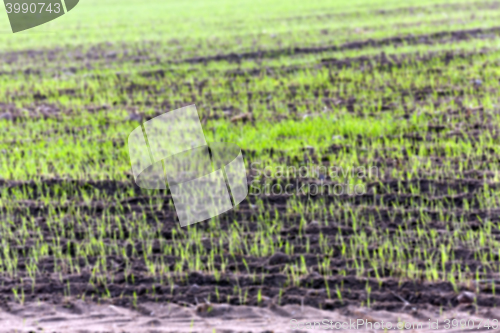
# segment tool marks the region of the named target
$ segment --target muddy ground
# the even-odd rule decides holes
[[[123,245],[132,263],[132,271],[125,274],[125,265],[121,256],[107,256],[114,282],[105,285],[91,284],[91,267],[100,258],[90,258],[88,263],[82,259],[74,258],[84,269],[78,274],[62,275],[54,273],[54,258],[42,259],[38,264],[41,273],[33,287],[21,256],[18,263],[19,278],[3,278],[0,288],[0,297],[4,310],[9,310],[8,303],[13,300],[12,289],[25,289],[25,302],[37,300],[59,304],[67,297],[78,297],[98,301],[109,292],[106,303],[132,308],[136,294],[137,301],[194,305],[217,299],[231,304],[256,306],[266,303],[285,305],[302,305],[331,310],[370,303],[373,310],[399,311],[406,302],[416,309],[452,309],[463,303],[458,296],[463,291],[478,292],[474,303],[482,307],[496,307],[500,299],[491,288],[497,273],[491,271],[481,275],[481,281],[475,284],[459,284],[458,290],[449,282],[428,282],[424,276],[411,280],[402,278],[397,268],[384,267],[382,280],[358,275],[351,259],[343,257],[338,246],[332,255],[323,254],[318,241],[320,233],[332,239],[341,231],[345,238],[354,233],[347,221],[331,220],[328,226],[316,221],[309,221],[304,230],[300,232],[300,216],[286,215],[286,202],[292,200],[291,196],[260,196],[270,211],[276,210],[284,216],[281,237],[295,247],[294,255],[286,255],[284,247],[268,258],[236,255],[227,257],[226,273],[217,279],[213,276],[194,271],[173,278],[174,283],[160,283],[157,277],[152,277],[142,258],[143,248],[138,242],[133,256],[133,246],[124,240]],[[304,203],[320,199],[326,204],[346,202],[362,207],[366,214],[378,212],[377,228],[387,229],[391,234],[401,227],[409,231],[416,226],[420,211],[416,209],[404,209],[393,215],[388,215],[393,211],[380,203],[403,207],[416,202],[427,205],[435,201],[446,202],[450,208],[430,213],[432,220],[427,227],[445,234],[447,225],[439,220],[443,213],[457,220],[466,219],[473,229],[482,227],[477,217],[498,223],[500,209],[461,211],[465,201],[472,206],[479,206],[474,200],[477,191],[484,187],[485,180],[479,180],[471,174],[468,179],[457,181],[438,181],[421,179],[410,182],[387,181],[385,190],[418,186],[421,190],[419,195],[383,193],[384,188],[378,188],[377,194],[367,193],[357,196],[344,195],[316,197],[305,195],[299,198]],[[255,197],[251,196],[236,211],[221,215],[221,227],[226,230],[234,219],[244,224],[250,234],[259,225],[251,220],[260,214],[254,207]],[[153,225],[155,216],[162,221],[162,228],[155,231],[156,237],[168,240],[172,238],[172,230],[178,226],[174,210],[164,209],[160,211],[146,213]],[[48,209],[35,200],[23,200],[23,205],[17,209],[19,214],[37,217],[39,225],[43,227],[46,239],[53,239],[52,232],[45,223]],[[451,250],[455,260],[469,267],[472,272],[481,267],[481,261],[476,255],[481,249],[461,247]],[[137,188],[136,196],[125,199],[120,204],[127,204],[124,219],[131,218],[134,212],[142,213],[150,198]],[[129,182],[72,182],[75,189],[93,187],[111,194],[127,189]],[[301,278],[299,284],[291,286],[284,271],[287,265],[299,264],[304,257],[309,273]],[[113,213],[115,203],[94,202],[90,204],[79,203],[80,212],[97,219],[106,207]],[[82,231],[73,239],[59,239],[65,253],[73,256],[74,242],[85,240],[86,234]],[[319,264],[325,256],[331,257],[331,276],[322,276]],[[38,183],[2,183],[12,188],[20,186],[33,188],[33,198],[37,196]],[[64,180],[44,181],[45,191],[50,191],[52,186],[66,184]],[[342,285],[342,298],[328,296],[327,289],[334,290]],[[207,251],[218,241],[205,239],[202,244]],[[153,242],[153,255],[163,258],[157,242]],[[15,247],[17,253],[24,254],[30,246],[29,239],[27,245]],[[173,257],[166,258],[172,269],[179,258]],[[242,289],[245,299],[234,292],[235,285]],[[203,222],[195,226],[202,230],[208,228]],[[161,197],[166,203],[172,199],[168,194]],[[62,212],[70,206],[61,205],[56,208]],[[304,179],[289,183],[302,186]],[[216,258],[216,268],[221,269],[221,260]],[[448,195],[450,189],[464,194]],[[380,185],[373,184],[368,188],[371,192]],[[304,245],[303,239],[308,239],[310,244],[307,249]],[[369,251],[376,251],[376,244],[371,244]],[[335,275],[344,270],[347,276]],[[367,285],[371,287],[371,292],[367,295]],[[418,266],[425,267],[425,262],[419,262]],[[130,278],[130,272],[135,276],[134,282]],[[494,230],[494,235],[500,235],[500,231]],[[126,225],[124,237],[128,237]],[[492,182],[491,187],[499,186]]]
[[[307,306],[289,305],[281,307],[273,305],[259,307],[245,306],[231,306],[227,304],[203,304],[196,306],[181,306],[174,304],[162,304],[146,302],[134,309],[111,305],[90,303],[77,300],[58,305],[43,302],[26,304],[22,306],[13,303],[10,312],[1,311],[0,315],[3,331],[30,332],[40,331],[77,333],[104,332],[194,332],[254,333],[309,332],[313,330],[330,330],[346,332],[374,331],[378,328],[405,327],[412,332],[462,332],[472,330],[498,332],[498,321],[500,314],[497,309],[486,309],[473,313],[464,308],[444,312],[409,309],[396,312],[354,307],[348,307],[335,311],[321,310]]]

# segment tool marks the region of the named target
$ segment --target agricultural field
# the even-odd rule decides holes
[[[498,329],[500,297],[500,137],[500,1],[402,1],[356,0],[349,1],[221,0],[191,1],[85,0],[64,17],[25,32],[11,34],[6,13],[0,23],[0,332],[44,330],[58,332],[188,332],[240,332],[289,331],[291,319],[362,318],[419,321],[446,317],[466,319],[481,329]],[[127,147],[128,134],[143,122],[168,111],[195,104],[208,142],[233,142],[243,150],[250,195],[233,210],[206,221],[180,228],[169,190],[144,190],[134,184]]]

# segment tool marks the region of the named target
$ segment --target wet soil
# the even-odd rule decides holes
[[[279,305],[294,304],[305,305],[323,309],[333,309],[370,303],[374,310],[399,310],[402,305],[401,298],[416,308],[442,307],[448,309],[459,306],[458,294],[463,291],[475,291],[477,306],[494,307],[500,304],[500,299],[492,289],[492,283],[487,279],[495,279],[496,273],[487,269],[480,277],[487,282],[470,285],[427,281],[424,275],[411,280],[403,277],[397,267],[382,267],[380,278],[374,278],[374,269],[369,269],[361,276],[353,266],[353,260],[342,256],[340,247],[334,247],[333,254],[322,253],[319,234],[335,243],[336,236],[350,237],[356,234],[349,217],[330,217],[328,224],[311,220],[301,227],[301,216],[287,213],[287,206],[293,198],[285,195],[270,195],[250,196],[234,211],[222,214],[220,228],[227,231],[235,220],[244,225],[245,235],[257,231],[258,224],[251,222],[261,214],[255,207],[259,199],[270,211],[270,220],[283,215],[280,236],[296,249],[288,256],[284,247],[267,257],[231,255],[215,259],[215,268],[224,272],[218,276],[185,269],[184,274],[171,273],[167,281],[152,276],[142,257],[144,252],[141,242],[132,244],[127,240],[134,231],[132,226],[123,225],[121,244],[129,259],[127,268],[122,256],[110,255],[105,258],[112,281],[104,284],[94,282],[92,267],[101,261],[101,257],[89,257],[85,260],[75,254],[76,243],[89,240],[88,230],[96,227],[91,221],[106,212],[126,222],[136,214],[145,214],[154,236],[152,243],[152,260],[161,259],[173,270],[180,257],[162,255],[159,240],[170,242],[177,225],[176,212],[171,208],[165,208],[172,199],[167,192],[153,197],[164,202],[166,206],[159,210],[146,209],[151,198],[146,191],[135,187],[133,193],[119,202],[125,211],[118,211],[118,202],[95,201],[83,202],[81,190],[97,189],[111,196],[129,193],[132,182],[94,181],[82,182],[58,179],[49,179],[38,182],[1,182],[0,187],[14,193],[16,189],[25,189],[32,199],[19,201],[17,208],[3,212],[14,214],[14,221],[21,221],[21,216],[32,216],[42,230],[46,241],[52,242],[54,238],[47,216],[54,210],[36,199],[47,193],[55,198],[64,188],[78,210],[91,219],[75,228],[74,238],[57,238],[64,253],[84,268],[79,274],[54,273],[55,259],[50,256],[38,262],[39,272],[35,284],[27,271],[30,258],[25,256],[34,240],[27,239],[24,245],[11,243],[11,250],[18,253],[18,276],[1,278],[0,298],[4,304],[15,300],[11,290],[23,291],[26,301],[46,301],[61,303],[68,296],[98,301],[103,298],[112,304],[130,307],[136,302],[164,302],[195,305],[208,299],[213,303],[223,302],[235,305],[259,306],[263,298]],[[391,235],[401,228],[408,233],[412,233],[422,213],[415,205],[423,207],[438,202],[444,203],[441,211],[424,211],[432,219],[425,227],[445,234],[450,226],[442,221],[449,219],[466,221],[472,230],[482,228],[485,220],[500,223],[500,209],[482,209],[477,196],[487,183],[490,188],[498,188],[499,184],[473,176],[467,179],[441,181],[426,179],[407,181],[387,179],[383,184],[376,182],[369,185],[365,194],[356,196],[350,195],[319,196],[299,195],[298,200],[304,204],[319,201],[325,206],[347,204],[361,207],[361,216],[375,216],[374,223]],[[479,257],[483,249],[458,246],[450,251],[450,255],[473,271],[482,267]],[[279,180],[283,184],[293,184],[300,188],[305,184],[337,183],[334,179],[301,179]],[[292,283],[286,271],[288,266],[299,266],[304,262],[309,273]],[[59,213],[70,212],[76,207],[68,203],[54,205]],[[323,275],[321,265],[324,258],[329,258],[331,274]],[[202,239],[203,246],[208,252],[218,239]],[[204,231],[208,229],[207,223],[199,223],[193,227]],[[338,289],[342,291],[342,300],[329,294]],[[411,188],[419,188],[419,194],[409,194]],[[425,261],[416,261],[418,267],[425,268]],[[439,246],[426,250],[439,253]],[[493,230],[496,239],[500,237],[500,232]],[[364,232],[369,236],[372,231],[365,227]],[[449,264],[445,269],[449,273],[452,268]],[[239,295],[234,292],[235,288],[242,291]],[[465,205],[474,209],[465,211]],[[496,254],[491,260],[499,260]],[[160,228],[154,221],[159,219]],[[369,267],[370,261],[362,263]],[[371,247],[367,251],[377,251]],[[202,261],[209,259],[201,256]]]

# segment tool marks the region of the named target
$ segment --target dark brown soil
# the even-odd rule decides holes
[[[132,269],[126,272],[123,257],[107,256],[108,271],[113,277],[113,282],[106,285],[92,282],[92,271],[84,269],[80,274],[71,275],[48,273],[54,271],[54,259],[50,257],[39,261],[39,271],[34,286],[26,271],[29,258],[24,257],[33,241],[29,239],[24,245],[12,245],[11,250],[19,253],[18,278],[1,277],[0,298],[4,302],[13,301],[12,290],[24,290],[26,301],[39,300],[60,303],[66,297],[84,297],[97,301],[103,297],[113,304],[131,307],[135,297],[140,302],[168,302],[180,304],[196,304],[206,299],[238,305],[259,305],[258,292],[278,304],[301,304],[324,309],[342,308],[351,305],[367,304],[369,298],[372,309],[399,310],[402,305],[401,297],[417,308],[441,307],[448,308],[458,306],[458,293],[476,286],[458,285],[458,290],[449,282],[428,282],[423,275],[413,280],[402,278],[397,268],[385,267],[381,272],[381,279],[375,279],[370,268],[360,277],[353,267],[352,260],[342,257],[338,247],[330,257],[331,276],[321,275],[320,263],[325,256],[318,242],[320,233],[332,240],[341,232],[344,238],[354,234],[350,220],[339,217],[331,219],[328,225],[310,222],[301,232],[299,215],[286,215],[286,207],[292,198],[288,196],[261,195],[264,204],[271,208],[269,218],[273,219],[276,211],[287,217],[282,223],[281,237],[295,247],[294,255],[286,255],[283,247],[270,257],[226,256],[226,272],[219,277],[186,270],[184,275],[172,275],[169,284],[151,276],[142,258],[143,248],[138,242],[135,246],[125,241],[133,230],[124,224],[123,247],[129,257]],[[432,219],[426,227],[445,233],[449,226],[440,221],[448,216],[455,220],[465,219],[472,229],[482,227],[482,221],[500,222],[500,210],[482,210],[475,199],[478,192],[483,188],[486,181],[472,176],[468,179],[441,181],[418,179],[412,181],[388,180],[384,184],[374,183],[369,186],[366,194],[355,196],[344,195],[332,196],[298,196],[305,205],[320,199],[324,205],[347,203],[360,207],[365,216],[376,216],[374,224],[394,235],[400,227],[409,232],[414,228],[421,212],[410,207],[410,202],[422,206],[436,202],[443,202],[443,211],[428,211]],[[33,216],[48,242],[53,238],[51,229],[46,223],[50,210],[36,198],[48,193],[55,198],[62,188],[72,197],[80,212],[97,219],[105,209],[113,215],[117,203],[96,201],[87,204],[79,201],[81,190],[97,189],[111,196],[125,192],[133,184],[128,182],[99,181],[84,182],[51,179],[40,182],[0,182],[0,187],[12,191],[19,189],[30,191],[32,199],[22,201],[14,211],[16,221],[22,216]],[[121,202],[126,208],[122,218],[124,222],[132,217],[133,213],[145,214],[152,225],[155,238],[169,241],[177,225],[175,211],[165,208],[159,211],[151,211],[146,208],[151,197],[143,190],[135,187],[134,194]],[[256,197],[251,196],[235,211],[221,215],[221,229],[228,230],[234,220],[240,221],[246,233],[256,232],[258,225],[251,221],[260,214],[253,207]],[[90,257],[88,263],[74,255],[75,242],[86,241],[88,229],[93,225],[85,223],[76,229],[74,239],[57,239],[64,251],[83,267],[91,267],[102,258]],[[482,266],[477,256],[482,250],[458,246],[449,254],[473,271]],[[477,305],[492,308],[500,303],[500,298],[491,290],[491,282],[478,285]],[[303,259],[310,273],[292,284],[284,270],[287,265],[299,265]],[[287,182],[298,186],[319,180],[291,179]],[[157,241],[153,241],[153,256],[163,257]],[[328,295],[328,290],[333,293],[338,287],[342,289],[342,300]],[[218,240],[204,239],[203,246],[208,251]],[[70,206],[62,204],[55,207],[59,213],[69,212]],[[495,273],[487,270],[480,275],[482,279],[494,278]],[[179,258],[173,256],[166,259],[173,269]],[[418,195],[408,194],[411,186],[421,189]],[[236,286],[246,295],[245,299],[233,293]],[[466,199],[468,205],[475,207],[474,211],[462,211]],[[159,194],[165,204],[171,201],[169,194]],[[193,226],[202,231],[208,227],[204,222]],[[161,220],[161,229],[155,227],[154,218]],[[216,258],[216,268],[221,269],[221,260]],[[310,242],[308,250],[304,245],[305,238]],[[450,195],[449,190],[463,194]],[[391,208],[392,204],[399,208],[396,212]],[[425,267],[425,262],[419,262],[417,266]],[[367,286],[371,286],[371,293],[367,294]],[[491,189],[499,184],[489,183]],[[500,232],[494,231],[496,237],[500,237]],[[427,250],[439,252],[438,248]],[[325,179],[327,185],[332,179]],[[370,235],[370,228],[364,231]],[[492,260],[500,259],[495,255]]]

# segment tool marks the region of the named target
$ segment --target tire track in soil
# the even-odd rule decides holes
[[[478,2],[466,3],[449,3],[430,5],[419,7],[414,6],[389,9],[381,9],[362,12],[357,11],[353,12],[330,13],[322,14],[315,14],[281,18],[273,19],[269,19],[273,21],[279,21],[283,20],[285,21],[302,20],[313,19],[318,20],[336,18],[344,18],[352,16],[368,15],[373,16],[387,16],[405,13],[415,15],[422,13],[434,13],[438,10],[447,9],[447,12],[455,11],[459,12],[475,10],[482,10],[486,9],[495,10],[500,8],[500,2],[496,1],[476,1]]]
[[[437,42],[444,43],[441,39],[445,38],[450,42],[458,42],[473,39],[495,37],[487,35],[498,35],[500,32],[500,27],[493,27],[485,29],[481,28],[462,30],[443,31],[413,36],[414,35],[388,37],[380,39],[371,39],[359,41],[348,42],[341,45],[333,45],[321,47],[299,47],[275,49],[250,52],[220,54],[212,56],[188,58],[180,61],[181,62],[194,64],[215,61],[219,61],[238,62],[242,60],[262,59],[266,58],[270,59],[277,58],[284,56],[290,56],[304,54],[314,54],[332,51],[358,50],[371,47],[375,47],[407,45],[415,45],[424,44],[431,45]]]

